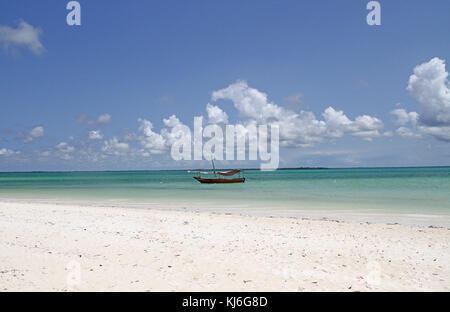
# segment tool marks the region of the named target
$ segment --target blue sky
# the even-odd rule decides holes
[[[157,169],[198,167],[201,163],[174,162],[168,152],[154,151],[152,140],[138,119],[151,121],[156,138],[163,138],[164,119],[172,115],[191,128],[194,116],[207,116],[206,103],[216,105],[227,114],[230,123],[247,122],[253,118],[240,110],[242,104],[227,95],[213,102],[212,92],[235,86],[244,80],[248,89],[267,94],[268,101],[284,109],[284,115],[302,112],[312,112],[318,121],[324,120],[323,113],[329,107],[344,114],[353,124],[326,122],[326,134],[314,134],[314,143],[307,145],[302,130],[291,129],[295,136],[280,151],[280,166],[326,166],[333,167],[450,165],[450,134],[448,81],[444,79],[450,57],[450,1],[381,1],[381,26],[367,26],[367,1],[81,1],[81,26],[67,26],[67,1],[43,1],[18,0],[0,2],[0,171],[54,170]],[[356,117],[366,115],[383,122],[362,135]],[[22,22],[30,27],[24,44],[14,41],[11,36],[20,34]],[[416,73],[419,81],[407,90],[415,68],[423,63]],[[255,164],[228,162],[222,166],[250,165]],[[410,117],[400,120],[400,114]]]

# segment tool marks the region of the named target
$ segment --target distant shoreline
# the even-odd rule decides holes
[[[102,172],[171,172],[188,171],[209,170],[204,168],[199,168],[191,169],[147,169],[137,170],[133,169],[127,170],[49,170],[17,171],[0,171],[0,174],[5,173],[69,173]],[[293,167],[279,168],[273,171],[292,170],[340,170],[363,169],[402,169],[433,168],[450,168],[450,165],[444,165],[442,166],[409,166],[401,167],[403,166],[371,167]],[[239,168],[245,171],[261,171],[261,169],[257,168]],[[232,168],[216,168],[216,170],[228,170]]]

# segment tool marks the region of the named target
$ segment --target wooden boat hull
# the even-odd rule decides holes
[[[221,178],[208,178],[194,177],[194,179],[195,179],[201,183],[213,184],[220,183],[243,183],[245,182],[245,178],[233,178],[229,179]]]

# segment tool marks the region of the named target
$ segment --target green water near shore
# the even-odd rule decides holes
[[[299,170],[301,169],[269,171],[249,170],[245,172],[246,184],[231,184],[203,185],[194,180],[191,173],[184,171],[72,172],[16,173],[0,173],[0,198],[9,198],[61,200],[119,203],[149,203],[181,206],[218,208],[233,207],[251,212],[254,208],[294,210],[310,209],[322,209],[326,210],[343,209],[357,212],[406,213],[450,215],[450,168],[388,168]]]

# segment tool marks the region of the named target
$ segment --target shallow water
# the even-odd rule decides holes
[[[340,211],[348,213],[354,213],[450,215],[450,167],[442,168],[393,168],[339,169],[300,169],[269,171],[249,170],[245,172],[246,184],[224,184],[208,185],[200,184],[192,178],[193,174],[183,171],[134,171],[112,172],[61,172],[29,173],[0,173],[0,197],[5,198],[98,202],[116,204],[150,204],[180,207],[191,207],[220,211],[230,209],[243,214],[262,209],[268,211],[285,213],[304,211]]]

